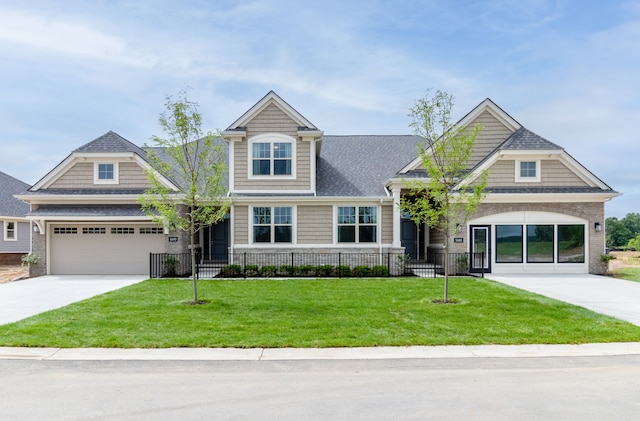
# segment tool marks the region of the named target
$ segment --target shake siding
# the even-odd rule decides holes
[[[474,150],[470,159],[469,164],[470,168],[474,166],[491,152],[512,134],[513,132],[501,123],[487,111],[486,110],[470,123],[469,127],[473,127],[477,124],[482,125],[482,129],[474,144]]]
[[[389,244],[393,242],[393,205],[388,206],[381,206],[381,228],[382,232],[380,237],[383,244]]]
[[[72,166],[69,170],[58,178],[49,188],[64,189],[87,188],[113,189],[130,188],[146,188],[150,187],[143,169],[136,162],[119,162],[119,184],[94,184],[94,162],[78,162]]]
[[[297,240],[298,244],[331,244],[333,240],[333,207],[329,205],[324,206],[297,206]]]
[[[239,206],[235,205],[234,208],[233,220],[234,228],[234,244],[248,244],[248,226],[249,222],[248,217],[248,206]]]
[[[248,179],[249,170],[248,165],[250,154],[248,141],[236,142],[234,146],[234,164],[235,190],[310,190],[310,143],[297,140],[295,148],[297,153],[294,161],[296,168],[296,180],[272,180]],[[297,135],[298,125],[275,105],[271,104],[250,121],[246,128],[248,140],[257,135],[268,133],[275,133],[287,135],[295,139],[299,138]]]
[[[541,182],[515,182],[515,160],[499,160],[490,167],[487,185],[491,187],[522,187],[526,186],[547,187],[587,187],[587,184],[561,162],[557,160],[541,160]]]

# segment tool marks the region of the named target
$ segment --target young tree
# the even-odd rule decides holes
[[[470,185],[465,182],[465,177],[468,173],[468,165],[475,141],[483,128],[479,125],[472,127],[457,127],[451,121],[451,113],[454,102],[452,95],[437,89],[432,95],[429,91],[424,98],[419,99],[410,111],[411,123],[414,133],[423,138],[424,142],[418,145],[418,151],[428,180],[407,181],[406,185],[410,191],[408,195],[402,197],[399,206],[402,211],[408,213],[413,221],[419,225],[425,224],[443,233],[444,237],[444,303],[448,302],[449,260],[449,240],[477,209],[484,195],[487,173],[483,173]]]
[[[156,147],[147,150],[153,170],[148,172],[148,178],[152,186],[141,197],[142,208],[157,222],[188,233],[190,245],[193,292],[193,303],[198,304],[196,261],[196,234],[202,226],[214,224],[222,220],[229,210],[231,201],[226,197],[225,177],[227,172],[226,151],[223,143],[216,140],[216,136],[210,132],[204,133],[201,127],[202,119],[198,104],[188,99],[186,90],[182,90],[177,97],[167,96],[165,106],[166,110],[160,114],[159,123],[166,137],[152,136]],[[179,187],[178,191],[170,189],[163,182],[162,177],[168,177]]]

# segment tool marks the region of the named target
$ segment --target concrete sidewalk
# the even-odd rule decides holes
[[[103,360],[186,361],[268,361],[313,360],[371,360],[394,359],[448,359],[471,358],[526,358],[607,356],[622,355],[640,355],[640,342],[608,343],[569,345],[503,345],[376,347],[338,348],[254,348],[250,349],[228,348],[171,348],[149,349],[87,348],[72,349],[68,348],[32,348],[0,347],[0,360],[54,360],[58,361]]]
[[[640,283],[602,276],[587,274],[487,274],[486,278],[518,288],[586,308],[593,311],[615,317],[640,326]]]
[[[65,306],[69,304],[140,282],[148,278],[144,275],[116,275],[112,276],[100,275],[51,275],[26,279],[6,284],[0,285],[0,325],[13,322],[47,311]]]

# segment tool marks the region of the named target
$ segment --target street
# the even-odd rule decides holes
[[[640,418],[640,355],[622,356],[521,358],[498,358],[300,361],[58,361],[0,360],[0,420],[216,420],[220,419],[301,420],[375,420],[382,419],[411,420],[437,419],[524,420],[530,419],[627,420]]]

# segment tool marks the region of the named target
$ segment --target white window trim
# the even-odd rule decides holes
[[[263,180],[291,180],[296,178],[297,158],[297,148],[296,139],[286,135],[275,133],[269,133],[267,134],[262,134],[251,138],[248,143],[247,158],[248,158],[247,169],[247,173],[248,179]],[[291,175],[275,175],[271,174],[267,175],[253,175],[253,143],[268,143],[272,144],[277,142],[287,143],[291,143]],[[270,158],[273,168],[273,157]]]
[[[248,244],[263,247],[280,247],[297,244],[297,206],[293,205],[271,205],[257,206],[249,206],[248,240]],[[271,242],[255,242],[253,232],[254,225],[253,220],[254,212],[254,208],[263,208],[261,207],[270,208],[272,212],[271,217]],[[284,207],[291,208],[291,225],[292,229],[291,236],[291,242],[275,242],[275,232],[273,228],[275,227],[274,218],[274,207]]]
[[[94,184],[119,184],[119,162],[94,162]],[[114,178],[112,179],[99,179],[99,164],[113,164]]]
[[[515,182],[541,182],[541,161],[538,159],[522,159],[520,160],[516,160],[515,171]],[[521,171],[520,167],[522,162],[534,162],[536,166],[536,177],[521,177]]]
[[[5,221],[3,222],[4,232],[4,241],[17,241],[18,239],[18,225],[17,221]],[[13,223],[13,238],[9,238],[8,235],[8,227],[9,223]]]
[[[381,244],[381,207],[373,204],[341,204],[334,206],[333,225],[334,240],[333,241],[334,245],[347,246],[364,246],[364,247]],[[339,242],[338,239],[339,235],[338,234],[339,227],[338,220],[339,207],[355,207],[356,213],[356,221],[355,225],[356,229],[356,242]],[[360,207],[372,207],[376,209],[376,224],[360,224],[358,221]],[[358,226],[376,226],[376,242],[360,242]],[[345,225],[352,225],[350,224],[342,224]]]

